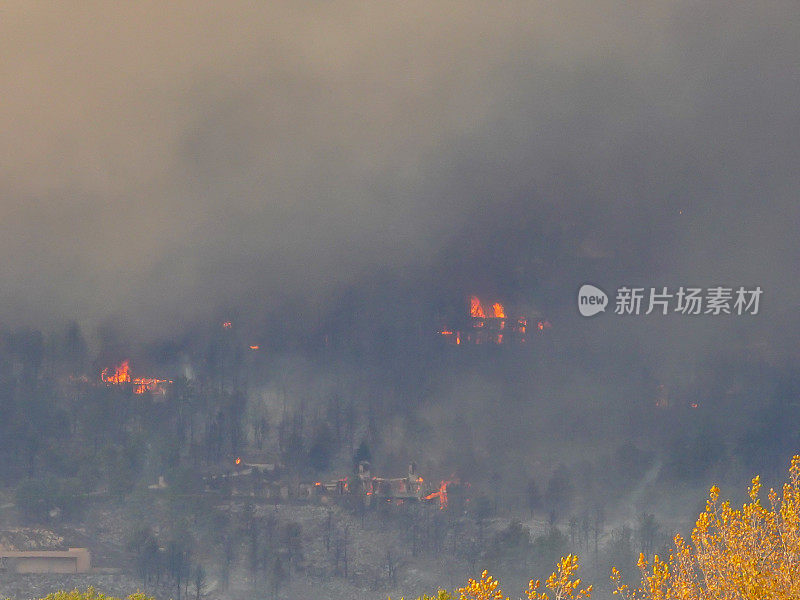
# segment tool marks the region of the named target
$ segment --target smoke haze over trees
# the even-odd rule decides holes
[[[319,569],[326,577],[388,589],[432,555],[454,557],[447,574],[486,562],[523,577],[547,568],[566,551],[580,551],[597,570],[659,551],[668,535],[698,512],[693,499],[714,480],[741,490],[754,472],[776,478],[800,445],[798,206],[800,11],[795,1],[626,4],[606,2],[411,3],[398,7],[349,3],[238,6],[192,5],[10,5],[0,21],[0,150],[0,478],[25,524],[93,521],[98,496],[125,513],[127,557],[139,579],[202,596],[204,589],[226,589],[240,577],[271,594]],[[230,479],[219,484],[220,505],[205,498],[208,479],[251,454],[281,467],[284,488],[350,476],[366,461],[377,474],[403,475],[412,460],[427,481],[456,481],[450,499],[463,515],[376,512],[356,493],[328,512],[269,514],[262,502],[238,499]],[[759,315],[578,315],[575,293],[586,282],[613,293],[619,286],[763,288]],[[470,294],[530,319],[526,344],[448,345],[438,332],[466,318]],[[163,395],[143,402],[132,386],[104,385],[99,374],[129,360],[134,377],[170,380]],[[368,553],[359,545],[377,523],[391,524]],[[167,475],[148,516],[147,489]]]

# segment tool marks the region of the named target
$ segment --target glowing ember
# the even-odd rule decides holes
[[[235,461],[234,461],[236,465],[240,465],[242,461],[241,462],[241,457],[236,457]]]
[[[259,350],[260,348],[260,346],[258,345],[250,345],[249,348],[254,351]]]
[[[135,394],[142,394],[146,392],[154,392],[165,393],[165,391],[161,384],[173,383],[172,381],[153,378],[134,378],[133,381]]]

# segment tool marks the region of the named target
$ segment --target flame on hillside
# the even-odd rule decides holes
[[[485,313],[482,304],[477,296],[470,296],[470,316],[476,318],[485,318]]]
[[[108,368],[103,369],[100,376],[102,382],[106,383],[106,385],[116,385],[131,384],[135,394],[143,394],[147,392],[158,393],[162,394],[166,393],[166,385],[173,383],[171,380],[143,377],[132,378],[131,374],[129,361],[125,360],[112,370]]]
[[[448,508],[447,488],[451,485],[457,485],[461,482],[458,479],[449,481],[442,480],[437,491],[431,493],[424,497],[424,500],[432,500],[438,498],[440,511]]]
[[[504,306],[501,303],[497,302],[493,304],[493,316],[496,318],[506,318]]]
[[[525,343],[528,324],[527,317],[523,316],[509,316],[509,312],[504,304],[498,301],[492,302],[485,302],[475,295],[469,295],[468,318],[461,320],[461,327],[443,327],[437,332],[453,345],[469,344],[490,344],[497,345],[504,344]],[[549,322],[543,320],[538,328],[540,332],[551,327]]]
[[[108,367],[101,372],[101,380],[108,384],[115,384],[130,383],[131,379],[129,365],[129,361],[125,360],[116,367],[115,368],[113,373],[109,373]]]

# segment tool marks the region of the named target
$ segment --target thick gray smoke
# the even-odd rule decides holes
[[[123,557],[106,540],[125,523],[137,526],[174,503],[179,540],[193,527],[201,541],[191,560],[209,560],[209,581],[229,558],[223,516],[233,539],[248,531],[251,569],[236,581],[283,580],[251,565],[281,564],[271,536],[263,553],[238,499],[194,502],[191,476],[229,471],[236,457],[284,465],[277,487],[341,478],[368,456],[375,474],[394,476],[415,460],[427,483],[460,478],[471,486],[470,516],[488,513],[569,527],[580,517],[589,552],[589,516],[594,520],[594,553],[614,551],[616,529],[644,511],[658,514],[666,533],[683,526],[711,482],[743,489],[756,471],[772,482],[800,446],[799,318],[800,210],[800,2],[794,0],[621,1],[617,0],[412,0],[404,2],[15,2],[0,6],[0,440],[0,480],[9,525],[16,510],[49,508],[9,487],[28,475],[46,499],[93,496],[80,540],[99,532],[103,555]],[[400,520],[356,526],[348,512],[361,506],[354,493],[336,510],[344,540],[309,554],[301,581],[328,589],[287,595],[330,597],[346,579],[377,582],[398,557],[417,587],[427,575],[450,587],[457,574],[438,555],[416,553],[416,527]],[[618,286],[763,288],[758,316],[579,316],[575,292],[587,282],[613,295]],[[448,345],[443,328],[475,333],[465,311],[470,294],[508,307],[506,341],[518,335],[516,316],[530,316],[526,343]],[[152,406],[98,376],[128,359],[133,376],[175,380]],[[412,533],[416,563],[358,540],[375,538],[379,530]],[[153,497],[153,516],[139,493],[165,473],[170,486]],[[316,578],[346,556],[350,530],[353,563],[329,581]],[[447,539],[454,558],[458,538],[423,525],[435,549]],[[109,490],[115,511],[91,524],[104,500],[92,491]],[[303,535],[319,537],[323,523],[307,520]],[[126,519],[118,519],[117,495],[129,497]],[[281,501],[281,520],[300,505]],[[606,582],[608,571],[595,555],[594,567]],[[170,541],[159,527],[157,549]],[[546,576],[560,552],[536,574]],[[466,552],[486,558],[480,544]],[[454,525],[461,508],[445,514]]]
[[[463,287],[473,280],[510,293],[508,282],[491,281],[494,271],[549,279],[554,294],[572,290],[589,275],[615,285],[638,279],[649,285],[761,284],[768,292],[771,321],[783,329],[797,304],[798,111],[800,36],[797,2],[625,3],[605,2],[403,3],[403,7],[355,3],[113,5],[81,3],[6,7],[0,27],[3,97],[0,114],[0,320],[33,325],[76,318],[88,327],[116,318],[141,335],[175,330],[224,306],[265,314],[287,305],[311,319],[324,318],[330,299],[380,271],[411,275],[420,269]],[[497,239],[534,240],[521,247]]]

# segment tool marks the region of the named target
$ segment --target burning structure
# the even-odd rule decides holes
[[[452,490],[454,486],[459,486],[459,481],[443,481],[435,488],[427,483],[417,472],[416,464],[411,462],[406,477],[390,478],[376,477],[371,474],[370,462],[362,461],[358,466],[358,470],[353,482],[345,478],[326,483],[320,482],[315,483],[313,489],[320,496],[343,496],[349,494],[364,494],[367,506],[379,502],[387,502],[400,505],[406,502],[437,502],[440,509],[448,509],[448,489]]]
[[[432,492],[422,499],[426,501],[438,501],[440,510],[444,510],[450,507],[450,499],[455,491],[459,501],[461,498],[462,485],[459,479],[454,479],[452,480],[443,480],[441,481],[437,490]],[[468,483],[466,487],[470,487]]]
[[[463,484],[457,479],[445,480],[433,485],[427,482],[418,474],[416,463],[410,462],[406,476],[391,478],[373,476],[369,461],[360,462],[355,475],[326,481],[307,482],[293,482],[287,477],[283,466],[277,463],[247,462],[236,456],[233,462],[233,468],[222,473],[209,473],[204,479],[206,492],[217,492],[227,489],[229,493],[276,501],[285,501],[295,499],[320,502],[326,504],[359,496],[367,507],[382,504],[402,505],[410,502],[435,505],[441,510],[451,509],[462,510],[466,502],[465,493],[470,484]],[[163,485],[157,484],[149,487],[154,490],[163,489]]]
[[[141,377],[133,378],[131,375],[129,361],[125,360],[112,370],[108,368],[102,370],[100,376],[101,381],[107,385],[131,385],[135,394],[140,394],[149,393],[162,395],[166,394],[167,386],[173,382],[170,380],[145,377]]]
[[[358,476],[363,492],[369,500],[378,500],[402,502],[409,500],[419,501],[425,497],[425,480],[417,474],[415,462],[410,463],[406,477],[398,478],[387,478],[375,477],[371,475],[369,462],[361,462],[358,467]]]
[[[440,329],[438,333],[445,338],[447,342],[454,345],[471,344],[491,344],[526,343],[528,334],[528,317],[520,315],[513,317],[509,316],[504,305],[498,302],[484,304],[476,295],[469,296],[468,316],[464,317],[456,327]],[[546,322],[541,321],[536,324],[540,331],[544,329]]]
[[[416,463],[410,463],[407,477],[391,478],[374,477],[371,473],[370,463],[362,460],[359,464],[354,480],[350,481],[347,477],[329,482],[315,482],[313,488],[317,495],[326,496],[343,496],[349,494],[361,494],[365,496],[367,505],[380,500],[401,504],[406,501],[420,501],[425,499],[427,489],[423,478],[416,473]]]

